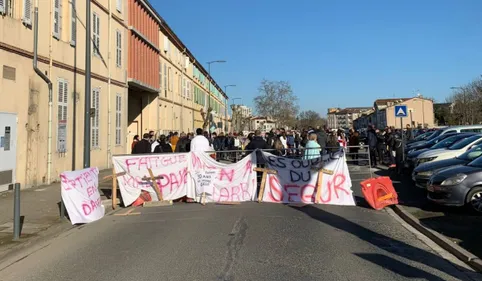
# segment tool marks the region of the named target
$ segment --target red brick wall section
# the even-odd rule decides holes
[[[159,87],[159,70],[158,55],[155,49],[154,49],[140,38],[133,32],[129,32],[128,73],[129,78],[137,80],[148,85],[153,88],[158,89]],[[129,0],[128,2],[129,12],[128,25],[133,27],[159,49],[159,27],[157,23],[149,14],[139,1],[135,0]]]

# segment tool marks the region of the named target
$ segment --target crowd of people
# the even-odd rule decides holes
[[[134,138],[132,145],[132,154],[151,153],[164,153],[198,151],[207,152],[216,152],[216,159],[236,160],[238,156],[237,151],[253,151],[257,149],[268,151],[275,155],[308,159],[318,158],[322,153],[334,153],[342,149],[348,148],[347,152],[353,160],[355,165],[358,164],[361,139],[360,132],[350,128],[346,136],[343,129],[334,130],[319,126],[298,130],[273,129],[269,132],[264,133],[258,130],[245,136],[242,132],[238,133],[210,133],[199,128],[193,133],[182,133],[172,132],[167,135],[156,135],[154,131],[144,134],[141,140],[137,134]],[[404,139],[409,140],[414,137],[412,130],[408,124],[405,131],[391,127],[380,130],[371,125],[367,128],[365,144],[368,146],[371,166],[375,167],[379,164],[396,167],[398,172],[402,172],[403,152],[402,134],[406,134]]]

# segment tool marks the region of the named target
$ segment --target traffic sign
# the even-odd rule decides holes
[[[396,105],[395,108],[395,117],[406,117],[408,116],[408,112],[407,107],[406,105]]]

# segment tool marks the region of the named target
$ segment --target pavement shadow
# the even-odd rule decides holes
[[[379,254],[359,253],[355,253],[355,255],[374,264],[378,265],[383,268],[391,271],[401,276],[412,279],[417,279],[421,278],[426,280],[439,281],[439,280],[443,281],[443,279],[430,273],[414,267],[410,265],[404,263],[385,255]]]
[[[356,206],[365,208],[373,210],[373,209],[368,203],[364,197],[355,195],[354,197],[356,204]]]
[[[345,231],[374,246],[383,250],[407,259],[426,265],[453,276],[456,280],[459,277],[450,272],[446,272],[446,267],[447,261],[441,257],[433,253],[410,245],[406,243],[378,233],[332,213],[323,210],[312,205],[308,205],[301,208],[296,206],[288,206],[305,214],[318,221],[340,230]],[[413,275],[418,272],[413,271],[409,272],[404,272],[404,274],[409,274]],[[408,265],[404,265],[406,270],[410,271],[409,267]],[[440,280],[436,279],[428,278],[428,280]],[[419,274],[423,271],[417,269]],[[376,260],[379,264],[380,262],[378,258]],[[454,267],[458,267],[457,265],[453,265]],[[393,268],[395,264],[390,267]]]

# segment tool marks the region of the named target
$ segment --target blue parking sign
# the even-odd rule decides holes
[[[408,112],[407,107],[406,105],[396,105],[395,108],[395,117],[406,117],[408,116]]]

